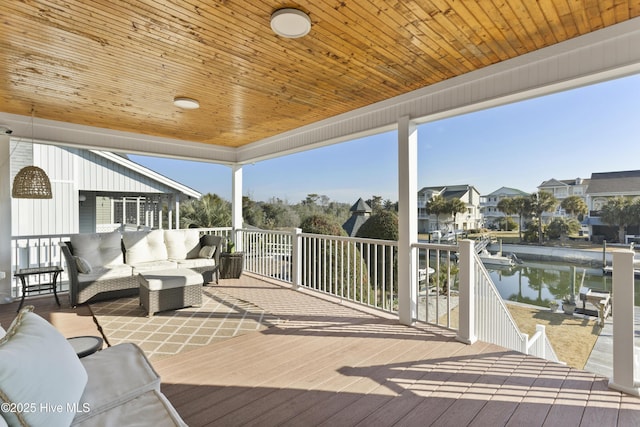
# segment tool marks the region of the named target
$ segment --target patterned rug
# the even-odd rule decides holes
[[[109,344],[113,345],[124,342],[137,343],[151,360],[155,360],[250,332],[263,330],[280,322],[278,317],[271,315],[261,308],[255,305],[228,295],[213,287],[203,287],[203,303],[201,307],[192,307],[160,312],[148,318],[137,297],[123,298],[111,301],[92,303],[90,306],[94,316]]]

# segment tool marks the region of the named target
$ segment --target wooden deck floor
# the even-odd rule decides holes
[[[220,425],[361,426],[466,426],[615,426],[640,425],[640,399],[608,389],[605,378],[480,342],[468,346],[455,341],[453,332],[427,326],[407,327],[399,325],[396,320],[380,317],[301,292],[279,287],[245,275],[242,279],[220,281],[219,289],[239,299],[247,300],[284,320],[265,331],[253,332],[156,361],[154,366],[162,378],[162,390],[190,426]],[[96,333],[84,312],[59,311],[55,305],[48,305],[59,329],[73,328],[69,335]],[[7,314],[9,306],[1,306],[0,321],[6,327],[15,310]],[[47,306],[37,308],[41,315]]]

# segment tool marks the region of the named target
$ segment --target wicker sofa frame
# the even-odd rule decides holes
[[[66,270],[69,280],[69,295],[71,307],[90,302],[139,295],[139,283],[137,274],[115,278],[86,281],[81,280],[73,254],[73,248],[69,240],[60,243],[66,266]],[[216,250],[214,254],[215,266],[195,267],[190,269],[202,274],[204,283],[217,281],[219,276],[220,254],[222,247],[222,236],[204,235],[200,239],[200,246],[215,246]],[[126,262],[124,247],[123,248],[123,258]]]

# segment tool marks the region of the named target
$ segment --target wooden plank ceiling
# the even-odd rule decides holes
[[[2,27],[0,34],[0,111],[40,118],[224,146],[237,147],[364,106],[639,16],[640,0],[491,0],[471,1],[449,0],[344,0],[340,1],[214,0],[3,0],[0,12]],[[268,22],[272,12],[284,7],[296,7],[308,13],[312,21],[311,33],[302,39],[287,39],[274,35]],[[201,101],[199,110],[181,110],[171,103],[175,96],[193,97]]]

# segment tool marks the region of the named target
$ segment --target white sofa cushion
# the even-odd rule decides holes
[[[87,383],[87,373],[70,344],[50,323],[31,311],[34,307],[28,306],[20,312],[0,342],[0,398],[3,402],[20,404],[24,411],[20,412],[1,412],[9,425],[54,426],[68,426],[74,418],[77,405]]]
[[[177,269],[177,261],[164,260],[162,261],[153,261],[142,263],[137,264],[132,266],[134,275],[136,275],[147,272],[151,272],[159,270],[168,269]]]
[[[200,246],[200,235],[198,230],[190,229],[182,229],[180,230],[166,230],[164,233],[164,237],[169,259],[176,260],[180,260],[196,258],[199,256]]]
[[[127,232],[123,233],[122,237],[126,253],[126,260],[127,264],[134,265],[146,262],[155,261],[162,261],[168,259],[168,255],[164,240],[164,230],[154,230],[152,231],[143,231]]]
[[[76,424],[117,407],[143,393],[153,390],[160,390],[160,378],[153,368],[140,348],[133,343],[123,343],[104,349],[84,358],[80,359],[88,374],[89,380],[79,402],[79,408],[89,408],[86,412],[79,411],[73,421]],[[128,423],[112,424],[113,425],[130,425]],[[106,425],[98,422],[92,425]]]
[[[76,234],[70,236],[70,240],[73,250],[74,255],[85,259],[92,267],[120,265],[124,264],[121,243],[121,234],[117,231],[109,233],[98,233]]]
[[[181,418],[175,409],[162,393],[157,390],[151,390],[137,396],[133,399],[107,410],[78,421],[74,420],[72,426],[85,427],[119,427],[123,426],[132,427],[186,427],[187,425]]]
[[[177,261],[177,268],[181,269],[188,268],[186,269],[194,268],[209,267],[214,268],[216,264],[214,258],[197,258],[193,259],[181,260]]]

